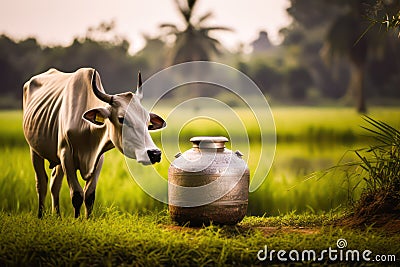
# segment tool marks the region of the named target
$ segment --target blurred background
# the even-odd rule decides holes
[[[1,2],[0,71],[2,84],[0,88],[0,108],[21,108],[22,84],[33,75],[45,71],[51,67],[70,72],[84,66],[92,66],[100,71],[106,90],[113,93],[131,88],[135,85],[135,72],[140,69],[146,78],[173,64],[195,60],[210,60],[227,64],[240,70],[254,80],[272,104],[331,105],[351,105],[361,112],[367,111],[367,104],[378,104],[393,105],[398,103],[400,92],[397,87],[399,80],[399,39],[395,31],[388,32],[384,23],[371,23],[397,11],[398,1],[353,0],[349,1],[317,0],[291,1],[287,0],[271,1],[254,0],[248,3],[237,1],[225,3],[206,0],[190,1],[117,1],[109,3],[87,1],[82,5],[79,0],[62,3],[45,0],[28,3],[23,1]]]
[[[309,177],[310,173],[326,169],[340,162],[354,159],[349,150],[368,144],[369,140],[359,126],[364,123],[360,114],[368,114],[398,127],[400,123],[400,76],[399,1],[389,0],[288,0],[266,1],[262,0],[242,1],[181,0],[149,1],[83,1],[75,0],[63,2],[46,0],[28,1],[16,0],[12,2],[1,0],[0,19],[0,110],[0,142],[2,153],[10,156],[1,160],[0,192],[9,195],[0,205],[3,210],[30,209],[35,206],[34,177],[21,127],[22,85],[32,76],[53,67],[70,73],[81,67],[92,66],[101,74],[103,85],[108,93],[123,92],[135,88],[137,70],[141,71],[145,80],[164,68],[179,63],[196,60],[208,60],[223,63],[242,71],[256,83],[272,107],[277,129],[278,145],[273,167],[262,187],[250,196],[249,213],[254,215],[271,214],[293,211],[327,211],[346,205],[359,195],[358,189],[363,177],[351,178],[349,173],[334,172],[327,178]],[[106,207],[113,203],[122,210],[151,209],[163,206],[132,185],[128,173],[118,152],[112,151],[107,157],[99,187],[98,201]],[[163,104],[157,112],[165,116],[178,103],[189,96],[207,96],[216,97],[233,108],[245,119],[248,112],[241,101],[226,90],[184,87],[164,97]],[[169,127],[176,127],[184,148],[190,147],[187,140],[194,135],[225,135],[224,128],[207,120],[197,124],[183,127],[169,122]],[[257,126],[249,119],[248,133],[253,146],[257,146]],[[64,207],[70,207],[68,191],[64,183]],[[159,96],[164,89],[160,87],[144,94]],[[162,173],[168,169],[169,161],[158,167]],[[115,172],[112,166],[118,160],[122,169]],[[249,169],[257,167],[258,162],[252,162],[250,154]],[[191,111],[195,117],[201,108],[194,107]],[[118,193],[111,196],[105,193],[111,190]],[[9,194],[21,191],[25,194]]]

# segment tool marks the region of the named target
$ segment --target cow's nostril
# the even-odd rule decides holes
[[[161,151],[157,149],[153,149],[151,150],[147,150],[147,153],[152,164],[157,163],[155,162],[160,162],[161,160]]]

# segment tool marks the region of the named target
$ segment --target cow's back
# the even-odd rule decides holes
[[[96,146],[96,138],[94,138],[89,124],[82,119],[82,115],[89,109],[106,105],[95,96],[91,84],[91,80],[95,69],[87,68],[82,68],[72,73],[65,73],[52,69],[44,73],[35,76],[24,85],[23,106],[24,111],[23,124],[24,132],[26,139],[33,150],[42,157],[48,160],[53,166],[60,163],[59,152],[61,146],[69,146],[74,152],[74,157],[77,157],[75,162],[84,161],[91,161],[92,151],[91,145]],[[104,91],[101,84],[100,77],[96,76],[99,82],[100,91]],[[79,168],[79,164],[75,167]]]
[[[55,69],[51,69],[46,72],[33,77],[29,81],[25,83],[23,90],[23,124],[24,134],[28,143],[33,150],[44,158],[48,159],[52,163],[56,164],[59,162],[57,154],[58,133],[59,113],[63,100],[64,91],[68,82],[73,74],[66,74]]]

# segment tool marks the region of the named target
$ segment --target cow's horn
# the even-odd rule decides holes
[[[112,103],[112,99],[113,99],[112,95],[110,95],[106,93],[102,92],[98,89],[96,80],[97,72],[98,71],[94,70],[92,78],[92,87],[93,91],[97,98],[98,98],[102,101],[110,104]]]
[[[141,73],[139,70],[138,75],[138,80],[136,92],[135,94],[137,95],[139,99],[142,99],[143,95],[142,82]]]

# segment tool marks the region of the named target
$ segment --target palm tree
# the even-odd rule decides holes
[[[196,7],[197,0],[175,0],[176,6],[185,23],[184,30],[175,25],[170,23],[165,23],[160,25],[161,29],[167,30],[167,36],[175,36],[175,42],[170,54],[171,58],[169,63],[175,64],[190,61],[203,60],[205,61],[210,60],[211,54],[220,54],[222,46],[218,40],[210,36],[210,32],[221,31],[231,31],[230,28],[218,26],[206,26],[205,23],[213,14],[209,12],[201,16],[196,20],[193,15]]]

